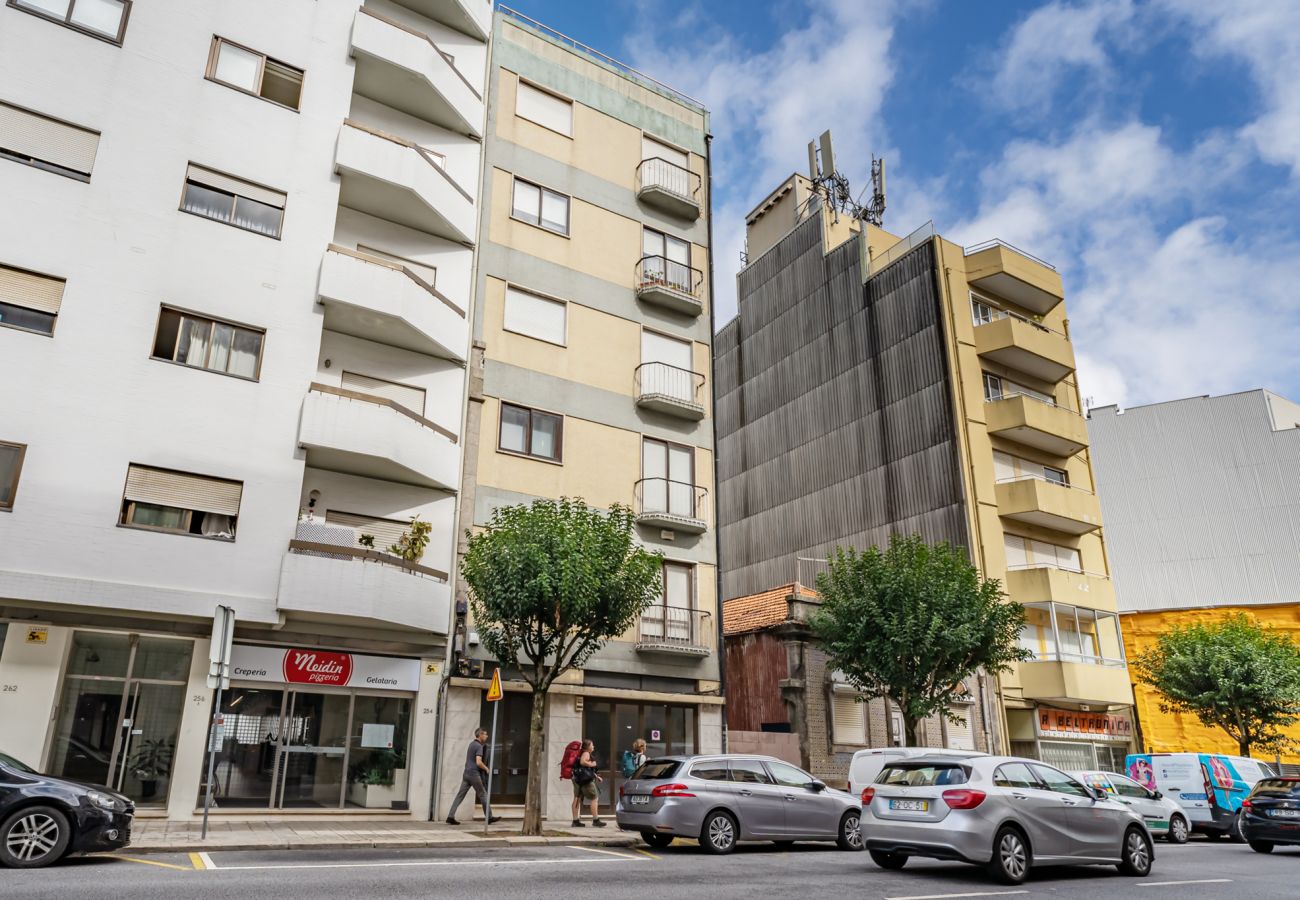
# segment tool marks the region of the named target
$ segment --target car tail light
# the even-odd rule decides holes
[[[861,793],[861,803],[865,805],[869,804],[873,801],[875,792],[873,786],[866,786]]]
[[[986,796],[983,791],[967,789],[943,791],[942,798],[951,809],[974,809],[982,803]]]
[[[1253,807],[1253,802],[1249,799],[1243,800],[1241,805],[1242,809],[1246,811],[1250,811]]]
[[[620,784],[619,789],[619,797],[622,798],[625,796],[625,784]]]
[[[655,797],[695,797],[696,795],[688,790],[687,785],[679,783],[669,783],[671,784],[658,785],[652,789],[651,795]]]

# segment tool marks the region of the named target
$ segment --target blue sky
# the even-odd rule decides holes
[[[703,100],[712,109],[715,140],[715,262],[720,322],[732,315],[744,214],[788,173],[806,168],[806,142],[827,127],[833,129],[838,164],[861,189],[873,153],[889,159],[888,229],[903,235],[932,218],[943,235],[967,245],[999,237],[1053,262],[1064,276],[1083,394],[1096,404],[1135,404],[1266,387],[1300,400],[1300,3],[1295,0],[1061,0],[1046,2],[942,0],[849,0],[685,3],[668,0],[514,0],[513,7]]]

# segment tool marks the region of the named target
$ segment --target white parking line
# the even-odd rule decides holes
[[[210,867],[217,871],[277,870],[294,869],[337,869],[360,868],[413,867],[537,865],[578,864],[582,865],[609,864],[620,862],[640,863],[651,861],[642,857],[618,855],[618,858],[593,858],[589,857],[557,859],[489,860],[476,859],[337,863],[227,865]]]
[[[1166,886],[1174,886],[1198,884],[1225,883],[1231,883],[1233,879],[1220,878],[1218,879],[1184,880],[1177,881],[1155,882],[1139,882],[1138,886],[1143,887]]]
[[[199,852],[198,855],[206,868],[209,869],[214,869],[218,868],[211,858],[208,852]]]
[[[1028,894],[1029,890],[1012,890],[1008,891],[998,891],[921,895],[914,895],[902,897],[889,897],[884,900],[948,900],[948,898],[963,898]]]

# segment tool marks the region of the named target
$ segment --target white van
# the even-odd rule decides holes
[[[1214,835],[1227,835],[1239,842],[1245,839],[1240,830],[1241,820],[1238,814],[1243,800],[1257,781],[1274,775],[1267,764],[1251,758],[1222,754],[1189,753],[1164,753],[1130,754],[1126,761],[1127,775],[1149,790],[1158,791],[1178,803],[1185,811],[1194,831]]]
[[[865,749],[855,752],[850,763],[848,778],[848,791],[857,797],[864,787],[874,782],[881,771],[887,764],[905,758],[926,755],[938,755],[950,757],[971,757],[987,755],[981,752],[930,747],[890,747]]]

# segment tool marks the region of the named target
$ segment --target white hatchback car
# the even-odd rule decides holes
[[[1132,779],[1118,773],[1099,771],[1078,771],[1070,773],[1089,786],[1106,792],[1112,799],[1131,808],[1141,815],[1150,832],[1155,836],[1161,836],[1171,843],[1182,844],[1187,842],[1191,832],[1190,823],[1184,810],[1177,802],[1165,796],[1159,791],[1148,789]]]

